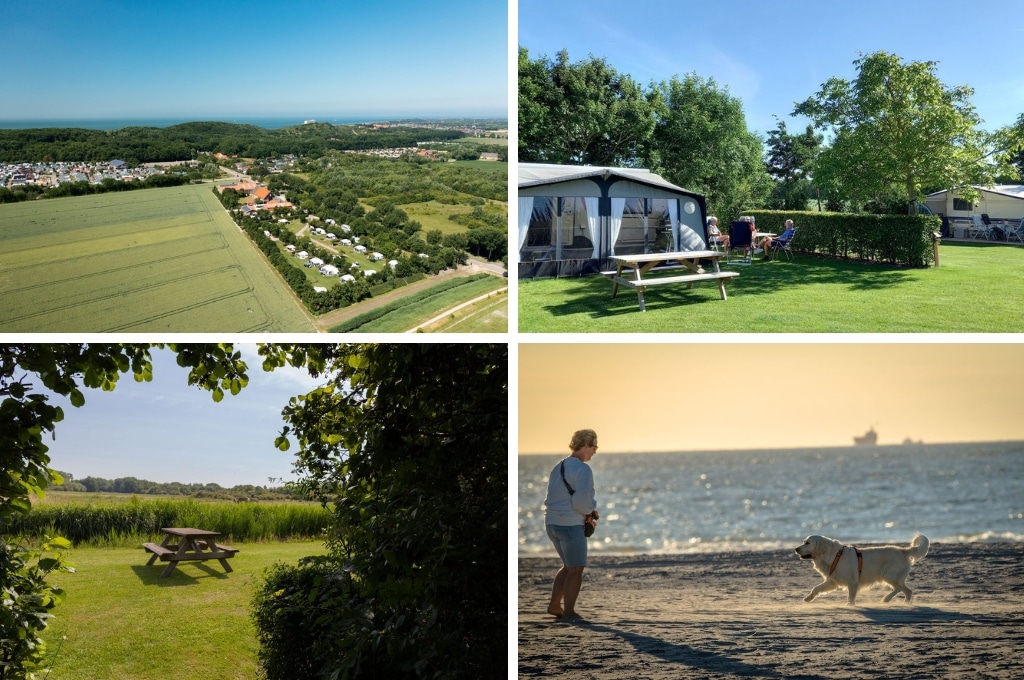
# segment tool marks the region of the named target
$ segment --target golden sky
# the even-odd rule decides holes
[[[742,344],[588,344],[519,344],[518,453],[567,453],[570,435],[579,428],[597,430],[601,453],[845,446],[873,426],[879,434],[878,444],[897,444],[908,438],[933,443],[972,441],[1024,440],[1024,351],[1020,344],[780,344],[764,343]]]

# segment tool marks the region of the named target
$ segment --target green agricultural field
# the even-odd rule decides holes
[[[287,286],[216,201],[209,184],[0,205],[0,332],[314,332],[314,327]]]

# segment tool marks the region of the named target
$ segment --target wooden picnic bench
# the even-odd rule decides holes
[[[235,556],[240,550],[219,544],[215,541],[221,534],[216,532],[190,528],[162,528],[166,536],[161,544],[146,542],[142,544],[143,548],[152,555],[147,563],[149,567],[158,559],[168,563],[160,577],[168,577],[180,561],[201,561],[217,559],[228,574],[233,571],[227,560]],[[174,538],[180,538],[180,543],[172,544]]]
[[[637,291],[640,310],[645,312],[644,290],[651,286],[686,283],[689,290],[696,281],[713,280],[718,282],[721,299],[726,300],[725,280],[740,275],[734,271],[723,271],[719,269],[718,261],[724,254],[718,251],[683,251],[679,252],[656,253],[616,256],[617,269],[613,272],[602,272],[613,280],[612,298],[616,297],[619,285],[625,285],[633,288]],[[655,271],[661,272],[667,270],[682,270],[689,273],[681,275],[644,278],[645,274]],[[700,260],[712,260],[714,271],[706,271],[699,266]],[[624,270],[631,270],[632,278],[623,278]],[[668,264],[674,260],[679,264]]]

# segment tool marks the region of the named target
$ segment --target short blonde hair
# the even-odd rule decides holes
[[[597,435],[595,431],[591,429],[582,429],[575,432],[572,436],[569,446],[572,452],[575,452],[586,446],[596,445],[597,439]]]

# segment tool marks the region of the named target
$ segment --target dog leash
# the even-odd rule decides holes
[[[844,551],[846,546],[843,546],[837,553],[827,575],[831,576],[835,569]],[[852,546],[857,556],[858,568],[858,575],[862,574],[862,551],[855,546]]]

